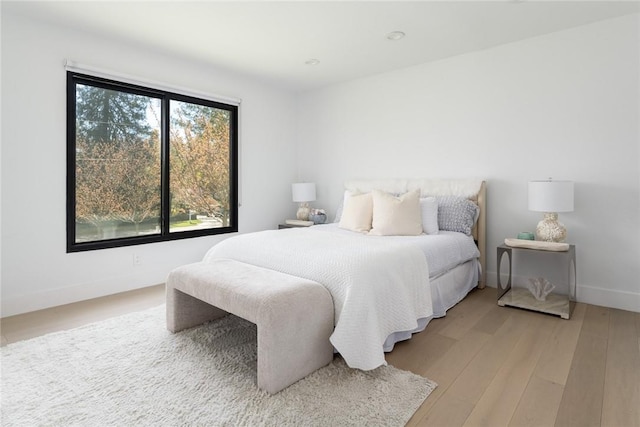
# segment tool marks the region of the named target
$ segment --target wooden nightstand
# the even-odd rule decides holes
[[[278,229],[295,228],[306,228],[310,226],[295,225],[293,224],[278,224]]]
[[[512,247],[500,244],[497,248],[497,291],[498,305],[521,308],[560,316],[564,319],[569,319],[575,303],[577,283],[576,272],[576,256],[575,245],[570,245],[568,251],[558,252]],[[556,293],[551,293],[547,296],[545,301],[539,301],[525,288],[512,288],[512,263],[513,255],[516,251],[520,255],[525,256],[534,252],[549,258],[561,258],[568,269],[567,282],[568,290],[567,295]],[[506,285],[501,284],[501,262],[504,255],[508,256],[508,277]],[[539,270],[544,271],[543,264]]]

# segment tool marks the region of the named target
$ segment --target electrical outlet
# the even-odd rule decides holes
[[[142,264],[142,257],[140,254],[136,253],[134,253],[133,256],[133,264],[134,266],[138,266]]]

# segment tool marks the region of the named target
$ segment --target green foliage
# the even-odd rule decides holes
[[[230,205],[230,119],[229,112],[210,107],[180,102],[172,112],[170,155],[171,172],[172,206],[184,206],[203,214],[220,218],[224,227],[228,225]]]
[[[158,99],[78,84],[76,95],[76,220],[95,225],[100,239],[104,233],[102,227],[113,227],[114,222],[133,223],[138,230],[138,224],[156,221],[159,228],[161,215],[161,172],[160,103]],[[228,225],[230,206],[230,113],[226,110],[171,100],[170,153],[171,216],[192,212],[220,218],[224,227]]]
[[[76,112],[77,134],[89,144],[96,143],[107,143],[117,144],[138,142],[149,138],[152,130],[146,118],[147,108],[151,99],[146,96],[78,84],[76,88]]]

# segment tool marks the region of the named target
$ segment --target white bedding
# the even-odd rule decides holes
[[[350,367],[369,370],[385,364],[383,343],[388,336],[397,331],[412,331],[418,327],[417,319],[431,318],[433,314],[428,266],[423,251],[416,246],[385,238],[373,238],[355,233],[327,233],[323,227],[314,227],[307,229],[294,229],[267,231],[239,235],[225,240],[212,247],[204,257],[205,262],[213,259],[228,258],[313,280],[326,286],[334,299],[335,313],[335,329],[330,339],[333,345]]]
[[[331,338],[332,344],[350,366],[366,370],[385,364],[383,351],[390,351],[396,341],[409,338],[412,332],[422,331],[432,317],[440,317],[478,283],[478,250],[471,237],[456,232],[441,232],[437,235],[405,236],[375,236],[363,235],[338,228],[337,224],[327,224],[306,229],[293,229],[246,234],[227,239],[213,247],[205,256],[204,261],[220,258],[230,258],[313,280],[327,286],[334,299],[336,328]],[[466,267],[458,271],[463,263]]]
[[[479,256],[479,251],[472,237],[461,233],[440,230],[439,234],[432,235],[404,236],[376,236],[368,235],[362,236],[370,241],[377,240],[382,240],[386,242],[393,242],[416,245],[421,249],[428,261],[429,272],[431,280],[438,277],[460,264]],[[354,232],[342,229],[338,227],[338,223],[323,224],[311,228],[316,231],[323,231],[353,236]]]

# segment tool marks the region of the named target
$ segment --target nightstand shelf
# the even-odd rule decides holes
[[[551,293],[547,295],[545,301],[538,301],[526,288],[512,287],[512,260],[514,251],[521,252],[525,255],[529,252],[542,252],[537,250],[511,247],[504,245],[499,245],[497,249],[498,275],[497,276],[497,291],[498,305],[503,307],[507,306],[531,310],[559,316],[564,319],[569,319],[576,299],[576,264],[575,245],[570,245],[569,250],[564,252],[558,252],[544,251],[548,257],[560,257],[566,265],[568,270],[567,282],[568,290],[567,295],[556,293]],[[508,277],[506,285],[502,285],[501,274],[501,262],[504,255],[508,256]]]
[[[278,229],[297,228],[308,228],[309,226],[302,225],[288,224],[278,224]]]
[[[569,319],[570,311],[570,304],[569,297],[552,293],[546,296],[546,301],[538,301],[526,288],[512,288],[505,293],[502,297],[498,299],[498,305],[503,307],[507,306],[531,310],[559,316],[565,319]]]

